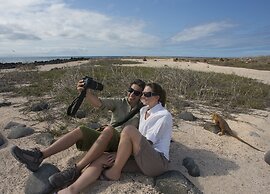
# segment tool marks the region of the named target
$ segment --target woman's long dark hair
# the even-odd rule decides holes
[[[155,83],[149,83],[145,85],[148,86],[152,89],[152,92],[156,94],[160,97],[159,100],[159,101],[162,105],[164,108],[166,101],[166,92],[159,84]]]

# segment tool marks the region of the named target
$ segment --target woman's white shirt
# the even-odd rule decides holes
[[[165,157],[169,160],[169,153],[172,130],[173,123],[171,114],[160,104],[162,103],[159,103],[150,109],[149,109],[147,105],[140,110],[140,116],[139,129],[140,133],[153,143],[153,148],[157,151],[163,153]],[[145,116],[145,115],[147,111],[150,115],[146,120]]]

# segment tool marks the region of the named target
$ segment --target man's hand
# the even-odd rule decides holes
[[[86,93],[86,97],[87,101],[91,103],[91,105],[95,107],[95,108],[99,108],[102,104],[99,98],[93,94],[90,88],[87,88]],[[77,90],[79,93],[83,91],[84,89],[84,80],[80,80],[77,84]]]
[[[84,88],[84,82],[85,81],[81,80],[77,83],[77,88],[78,92],[81,92]]]
[[[108,154],[108,163],[111,165],[113,165],[115,161],[116,157],[116,153],[112,153]]]
[[[116,152],[104,152],[105,157],[106,157],[105,161],[103,161],[103,167],[105,168],[113,166],[114,163],[116,158]]]

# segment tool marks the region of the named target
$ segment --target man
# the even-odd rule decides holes
[[[128,94],[126,98],[100,98],[94,95],[91,91],[91,89],[87,89],[85,100],[87,100],[93,106],[102,110],[106,109],[112,111],[112,113],[110,125],[103,127],[102,132],[83,126],[76,128],[63,136],[47,148],[41,150],[37,149],[31,150],[24,150],[16,146],[11,147],[11,154],[20,162],[26,165],[26,166],[30,171],[35,172],[39,167],[43,160],[48,157],[64,150],[75,144],[80,151],[87,151],[86,155],[78,162],[73,166],[66,169],[49,177],[49,182],[56,188],[60,188],[73,182],[79,177],[83,168],[103,154],[104,151],[116,151],[118,146],[121,130],[127,125],[132,125],[138,128],[139,118],[139,114],[136,115],[121,126],[114,128],[111,125],[124,119],[128,114],[132,110],[138,105],[145,84],[141,79],[137,79],[130,83],[130,86],[128,90]],[[80,80],[77,85],[77,90],[81,92],[84,88],[84,84],[83,80]]]

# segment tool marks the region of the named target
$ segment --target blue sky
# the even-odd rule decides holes
[[[264,0],[146,0],[19,0],[0,0],[0,56],[102,56],[183,56],[206,57],[238,57],[249,56],[270,55],[270,0]]]

